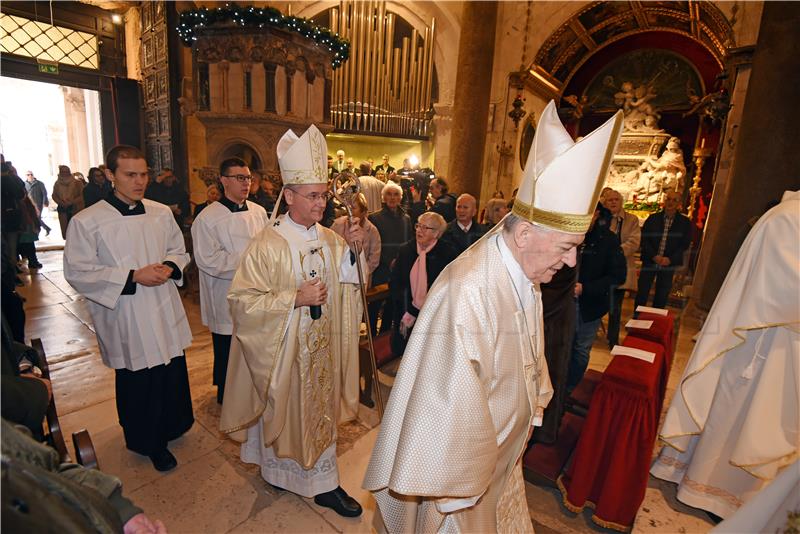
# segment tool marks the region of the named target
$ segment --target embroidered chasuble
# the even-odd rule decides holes
[[[786,469],[795,468],[800,450],[800,279],[797,272],[800,250],[800,192],[787,192],[781,203],[762,216],[749,233],[732,265],[707,318],[671,403],[659,436],[665,446],[651,468],[651,475],[679,484],[676,498],[689,505],[728,518]]]
[[[242,461],[260,464],[263,477],[270,483],[309,497],[338,487],[335,450],[337,423],[355,418],[358,399],[358,334],[361,312],[357,270],[345,241],[333,232],[317,224],[308,229],[293,222],[287,214],[256,236],[244,254],[228,294],[234,327],[220,428],[242,443]],[[328,300],[322,307],[322,317],[316,321],[311,319],[308,307],[294,308],[296,292],[302,281],[320,278],[328,287]]]
[[[378,506],[374,525],[379,532],[533,532],[522,479],[521,458],[534,424],[541,424],[541,413],[553,394],[543,353],[542,307],[539,289],[526,278],[499,233],[480,241],[449,265],[435,281],[410,337],[387,407],[362,487],[374,493]]]

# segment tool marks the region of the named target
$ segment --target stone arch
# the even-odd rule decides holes
[[[250,141],[240,138],[232,138],[227,140],[217,151],[214,157],[213,164],[216,168],[224,160],[231,157],[239,157],[245,160],[252,171],[262,169],[265,161],[258,150]]]
[[[542,44],[528,68],[545,93],[552,97],[561,97],[575,75],[588,60],[605,49],[624,39],[655,32],[678,35],[695,43],[713,57],[721,70],[726,49],[735,46],[734,31],[729,21],[717,6],[707,1],[688,3],[595,1],[584,6],[567,18]]]

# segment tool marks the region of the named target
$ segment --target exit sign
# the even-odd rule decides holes
[[[47,63],[39,62],[38,65],[38,69],[39,73],[52,74],[56,75],[59,74],[59,68],[58,63]]]

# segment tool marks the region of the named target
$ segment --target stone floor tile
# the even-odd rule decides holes
[[[165,474],[159,472],[154,469],[149,459],[126,449],[122,429],[117,425],[91,435],[101,469],[120,478],[127,492],[134,491],[140,488],[174,472],[180,472],[184,466],[196,459],[220,447],[220,441],[200,425],[195,424],[185,435],[169,443],[169,448],[178,460],[178,466],[175,470]]]
[[[222,533],[247,520],[258,495],[252,485],[239,474],[224,457],[216,451],[210,451],[188,462],[183,461],[177,469],[128,494],[150,517],[162,519],[169,533]]]
[[[230,533],[243,534],[247,533],[258,534],[301,533],[305,534],[320,533],[341,532],[336,529],[321,516],[316,513],[298,496],[284,492],[274,503],[258,512],[247,520],[233,528]]]

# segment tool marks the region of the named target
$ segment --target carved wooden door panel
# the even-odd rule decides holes
[[[173,168],[173,152],[171,140],[170,88],[168,42],[167,8],[165,0],[159,0],[152,2],[142,2],[141,33],[142,44],[141,59],[144,84],[145,150],[149,166],[154,169]]]

